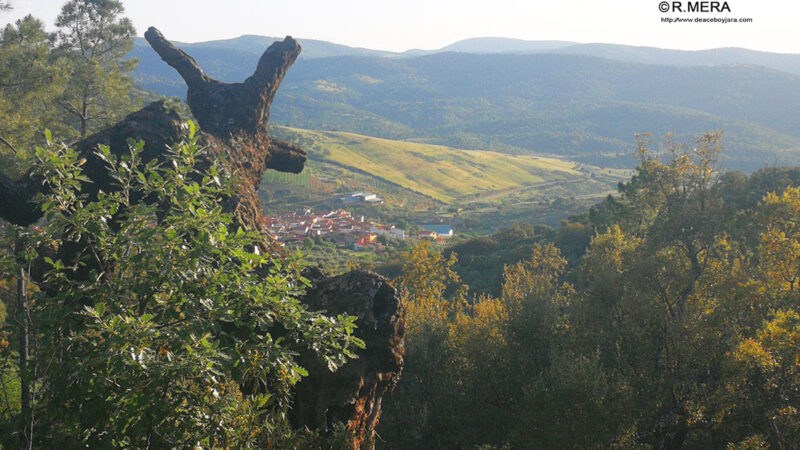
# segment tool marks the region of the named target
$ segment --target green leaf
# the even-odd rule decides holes
[[[260,394],[255,397],[255,401],[257,408],[263,408],[267,403],[270,400],[271,396],[270,394]]]

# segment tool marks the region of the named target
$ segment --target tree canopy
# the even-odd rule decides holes
[[[689,448],[791,448],[800,438],[796,393],[800,391],[797,347],[800,268],[800,193],[796,169],[770,169],[748,176],[717,171],[721,134],[708,132],[689,144],[668,141],[666,156],[654,153],[646,136],[639,140],[639,166],[632,180],[621,185],[618,193],[561,227],[583,231],[573,239],[561,239],[562,230],[531,244],[531,233],[513,232],[501,248],[515,248],[521,241],[530,247],[529,255],[505,266],[500,295],[474,297],[466,302],[456,274],[449,276],[449,289],[423,290],[417,286],[441,286],[442,275],[455,267],[455,252],[448,259],[431,254],[423,247],[414,250],[398,283],[409,294],[409,306],[421,302],[437,308],[409,308],[409,328],[406,374],[397,389],[386,401],[386,415],[379,429],[389,448]],[[462,243],[456,249],[485,244],[485,239],[472,244]],[[469,274],[470,265],[459,268]]]

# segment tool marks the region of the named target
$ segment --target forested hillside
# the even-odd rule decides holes
[[[660,137],[672,131],[682,140],[709,129],[726,130],[727,160],[728,167],[753,170],[768,164],[798,162],[797,103],[800,98],[800,77],[754,67],[700,67],[684,68],[627,64],[580,56],[544,55],[487,55],[441,54],[407,60],[353,57],[312,60],[300,64],[276,101],[275,120],[280,123],[292,123],[315,129],[345,130],[384,137],[424,139],[461,148],[488,148],[506,152],[554,154],[597,165],[633,166],[630,143],[636,133],[651,132]]]
[[[309,129],[344,131],[391,139],[410,139],[468,149],[483,149],[520,154],[551,154],[599,166],[634,167],[630,144],[637,133],[650,132],[661,138],[669,132],[684,140],[709,129],[725,130],[727,151],[723,159],[728,168],[752,171],[765,166],[800,163],[800,110],[800,76],[755,66],[678,66],[634,64],[580,55],[540,54],[492,54],[440,53],[422,57],[344,56],[302,59],[287,77],[273,109],[274,122]],[[229,81],[241,81],[256,61],[256,55],[221,47],[205,47],[197,56],[213,75]],[[161,75],[166,66],[159,61],[144,62],[136,80],[143,86],[168,95],[184,95],[182,83]]]
[[[403,271],[396,281],[407,303],[409,330],[404,378],[386,401],[386,412],[379,430],[386,448],[712,448],[716,449],[795,448],[800,432],[797,409],[800,305],[797,286],[799,253],[797,219],[800,212],[800,170],[770,169],[748,175],[712,171],[718,155],[718,136],[705,135],[689,150],[677,150],[670,159],[660,161],[642,145],[636,176],[611,197],[554,230],[522,227],[460,244],[444,256],[424,242],[406,254]],[[473,293],[464,282],[483,283]]]

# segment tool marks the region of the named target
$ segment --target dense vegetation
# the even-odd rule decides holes
[[[800,437],[798,414],[798,301],[798,215],[800,211],[800,170],[769,169],[750,176],[714,171],[719,151],[718,135],[707,134],[688,147],[673,147],[672,157],[662,163],[641,143],[636,177],[620,186],[620,195],[595,206],[583,219],[585,242],[542,232],[533,229],[513,231],[530,250],[528,256],[505,267],[500,292],[470,297],[456,272],[458,255],[440,256],[424,243],[410,252],[398,284],[408,303],[407,367],[396,391],[388,398],[380,432],[388,448],[473,448],[477,446],[524,448],[793,448]],[[486,258],[505,259],[489,246]],[[466,263],[482,270],[480,262]],[[572,251],[573,262],[564,257]]]
[[[134,30],[129,20],[121,17],[122,7],[118,1],[88,2],[73,1],[66,3],[57,19],[55,33],[46,32],[42,20],[28,16],[4,27],[0,34],[0,116],[4,117],[0,125],[0,162],[4,173],[14,175],[23,169],[13,154],[18,151],[29,155],[35,145],[42,145],[45,141],[44,130],[48,129],[67,142],[103,128],[133,110],[145,95],[134,89],[129,74],[135,67],[137,61],[125,58],[132,45]]]
[[[84,178],[75,151],[50,145],[37,149],[33,168],[41,173],[50,191],[45,200],[46,222],[38,228],[3,227],[1,269],[6,280],[3,297],[13,320],[6,321],[1,333],[17,345],[0,344],[0,364],[10,385],[3,384],[3,446],[19,442],[36,447],[143,448],[321,446],[313,432],[294,432],[286,416],[292,402],[292,387],[308,372],[296,361],[301,351],[314,352],[333,370],[354,356],[350,349],[363,344],[351,335],[355,317],[330,317],[310,311],[296,298],[308,284],[299,274],[303,266],[293,259],[281,260],[257,251],[265,236],[231,228],[232,215],[222,212],[221,201],[233,192],[232,180],[215,165],[203,168],[198,163],[203,152],[190,132],[190,140],[175,147],[167,165],[141,164],[141,145],[132,147],[130,155],[118,160],[105,147],[100,149],[120,189],[89,200],[79,189]],[[70,266],[55,257],[60,243],[89,249]],[[17,292],[9,289],[13,275],[19,281]]]
[[[386,191],[396,205],[373,211],[387,223],[409,228],[422,221],[447,220],[473,232],[505,228],[493,234],[458,240],[442,251],[429,242],[385,241],[381,253],[346,253],[319,238],[292,247],[339,272],[359,264],[392,276],[407,308],[406,368],[395,392],[384,398],[379,445],[386,448],[545,448],[732,449],[797,448],[800,428],[800,169],[772,167],[749,174],[723,171],[721,165],[755,169],[768,157],[797,163],[799,86],[797,76],[750,67],[683,69],[623,64],[572,55],[442,55],[407,60],[361,57],[306,59],[287,81],[277,116],[296,125],[338,128],[397,138],[418,138],[426,143],[390,142],[340,132],[278,131],[311,150],[309,173],[265,177],[266,201],[289,208],[287,199],[320,198],[366,186]],[[298,357],[313,355],[332,370],[347,362],[364,342],[352,336],[358,318],[311,312],[296,299],[307,286],[300,258],[277,258],[258,250],[264,236],[232,227],[232,217],[221,209],[237,181],[215,164],[198,164],[204,151],[188,123],[188,140],[173,147],[164,165],[140,163],[142,143],[131,143],[130,154],[117,159],[103,146],[98,151],[116,180],[113,190],[89,199],[81,190],[83,160],[67,146],[53,144],[53,134],[68,142],[110,123],[137,104],[126,55],[134,32],[116,0],[69,0],[51,34],[32,16],[6,26],[0,35],[0,131],[2,181],[31,169],[48,188],[41,199],[46,217],[31,228],[0,223],[0,446],[12,448],[330,448],[343,443],[344,430],[326,436],[291,425],[292,389],[307,374]],[[669,141],[655,150],[645,136],[638,141],[635,176],[590,209],[577,198],[606,189],[616,173],[564,162],[437,148],[430,141],[519,152],[545,151],[588,161],[626,165],[628,136],[639,129],[679,130],[682,136],[716,126],[728,127],[729,159],[721,159],[721,133],[708,132],[686,146]],[[569,188],[536,186],[550,179],[579,181]],[[68,264],[55,255],[73,250],[82,256]],[[210,56],[235,54],[221,41]],[[320,44],[319,52],[341,52]]]

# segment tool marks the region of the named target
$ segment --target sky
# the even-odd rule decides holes
[[[800,2],[781,0],[727,0],[730,12],[714,13],[661,13],[659,0],[294,0],[123,0],[127,16],[132,20],[140,36],[150,26],[157,26],[170,41],[194,42],[232,38],[245,34],[325,40],[346,45],[393,51],[413,49],[437,49],[466,38],[491,36],[535,40],[564,40],[588,43],[597,42],[692,50],[725,47],[742,47],[757,50],[787,53],[800,53]],[[51,27],[65,0],[12,0],[14,11],[0,13],[0,23],[9,23],[27,14],[41,18]],[[662,23],[661,17],[750,18],[752,23]]]

